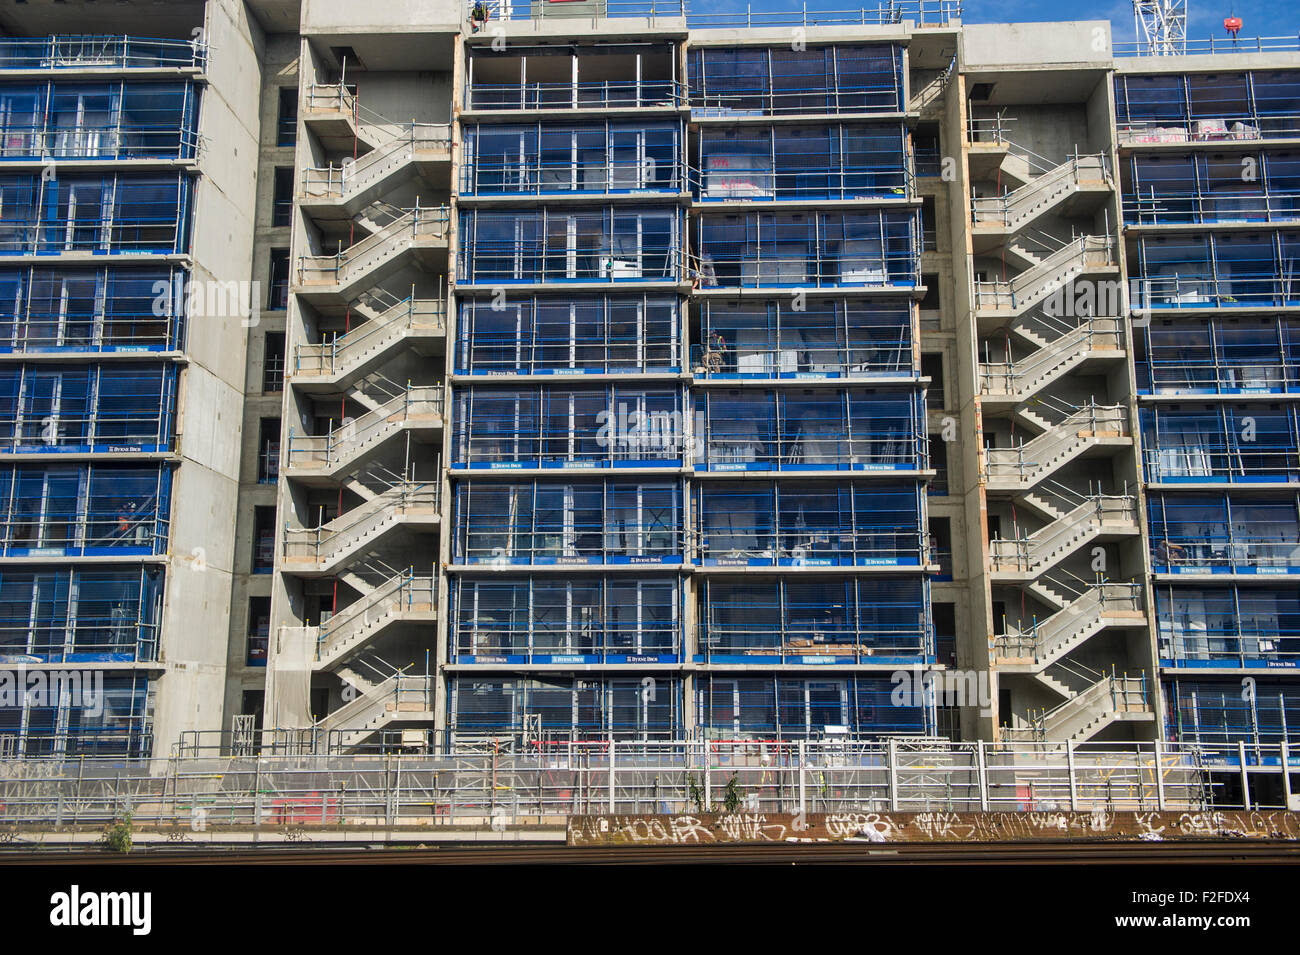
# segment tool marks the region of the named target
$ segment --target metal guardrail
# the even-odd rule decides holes
[[[892,0],[873,7],[837,10],[810,9],[806,1],[798,10],[755,11],[752,4],[746,3],[745,13],[687,10],[687,23],[692,28],[751,28],[801,26],[883,26],[911,21],[919,26],[944,26],[961,21],[962,5],[958,0]]]
[[[1146,810],[1219,808],[1198,748],[1162,743],[1046,747],[1033,744],[952,743],[945,740],[898,738],[877,741],[731,740],[672,742],[529,740],[518,747],[490,737],[462,738],[455,755],[220,755],[185,745],[169,761],[0,760],[0,824],[20,828],[101,825],[130,815],[133,825],[208,831],[242,826],[260,829],[511,824],[531,819],[562,821],[568,814],[657,812],[692,813],[720,804],[729,788],[747,812]],[[1246,786],[1245,808],[1265,808],[1252,800]]]
[[[1218,38],[1211,36],[1203,40],[1186,40],[1181,49],[1172,54],[1159,54],[1151,51],[1147,43],[1140,41],[1126,41],[1112,44],[1112,51],[1114,56],[1141,56],[1223,54],[1235,54],[1257,52],[1285,52],[1300,51],[1300,37],[1294,36],[1278,37],[1248,37]]]
[[[197,40],[163,39],[113,35],[51,35],[38,37],[0,37],[0,70],[74,69],[148,69],[152,68],[201,69],[206,66],[208,47]]]
[[[1220,273],[1208,270],[1186,274],[1176,273],[1154,276],[1138,276],[1130,279],[1135,310],[1223,307],[1289,306],[1300,300],[1300,275],[1290,273],[1290,262],[1283,260],[1280,272],[1270,271]]]
[[[303,109],[305,116],[322,113],[345,113],[355,118],[358,104],[355,94],[343,83],[329,84],[312,83],[304,90]]]
[[[466,0],[466,17],[476,24],[476,32],[483,27],[477,25],[483,23],[490,27],[493,21],[515,22],[519,21],[560,20],[612,18],[680,18],[686,16],[687,0],[566,0],[562,3],[551,0]]]
[[[960,0],[894,0],[871,7],[826,10],[810,9],[806,2],[797,10],[754,10],[752,4],[746,4],[744,12],[721,12],[714,10],[696,10],[690,0],[572,0],[562,3],[543,0],[468,0],[465,14],[475,25],[475,32],[490,28],[493,21],[533,21],[557,19],[643,18],[653,20],[660,18],[685,18],[690,28],[750,28],[800,26],[890,25],[911,21],[920,26],[942,26],[960,21],[962,10]],[[485,10],[486,18],[478,16]]]
[[[47,129],[32,125],[10,124],[0,142],[0,159],[13,160],[67,161],[85,159],[107,160],[116,159],[139,159],[194,160],[201,144],[199,134],[176,123],[153,124],[124,122],[119,125],[84,125]]]
[[[1272,189],[1244,189],[1209,193],[1174,193],[1139,195],[1125,194],[1122,205],[1125,224],[1132,225],[1163,225],[1175,223],[1198,224],[1254,222],[1284,222],[1300,220],[1300,190]]]
[[[1274,114],[1240,114],[1235,116],[1205,117],[1195,119],[1133,120],[1117,122],[1117,144],[1124,146],[1139,146],[1178,143],[1259,141],[1300,137],[1300,115]]]
[[[501,84],[472,83],[468,89],[466,109],[472,111],[495,110],[602,109],[658,109],[677,108],[686,104],[688,98],[686,86],[670,79],[643,79],[639,80],[610,80],[586,82],[532,82]]]

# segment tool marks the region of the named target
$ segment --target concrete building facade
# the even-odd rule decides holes
[[[117,200],[178,209],[170,232],[146,209],[112,215],[96,266],[252,284],[253,318],[187,315],[164,345],[152,341],[34,345],[49,334],[49,268],[81,268],[79,204],[40,179],[44,153],[4,154],[14,388],[11,479],[53,497],[54,463],[81,468],[83,527],[55,562],[76,574],[137,574],[157,610],[154,641],[94,661],[113,678],[135,680],[140,752],[165,753],[184,731],[220,731],[223,746],[290,740],[335,751],[521,744],[604,738],[792,740],[904,734],[1051,744],[1184,739],[1227,751],[1252,741],[1278,742],[1299,727],[1296,285],[1300,63],[1294,50],[1162,57],[1119,55],[1106,22],[965,25],[949,4],[919,5],[901,19],[773,16],[765,22],[590,2],[493,5],[486,24],[454,2],[172,4],[188,14],[141,32],[171,38],[193,61],[145,67],[129,59],[76,65],[59,38],[64,7],[29,3],[4,19],[5,86],[163,82],[191,91],[194,155],[95,155],[91,170]],[[44,370],[143,373],[155,361],[177,384],[154,403],[170,418],[167,440],[24,444]],[[34,608],[54,545],[13,537],[0,568]],[[5,639],[48,668],[88,659],[53,654],[11,600]],[[122,497],[151,473],[166,511],[144,538]],[[32,715],[10,732],[25,747],[38,737]]]

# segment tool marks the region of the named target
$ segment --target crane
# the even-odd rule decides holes
[[[1180,55],[1186,52],[1186,21],[1187,13],[1186,0],[1133,0],[1136,30],[1143,54],[1152,55]]]

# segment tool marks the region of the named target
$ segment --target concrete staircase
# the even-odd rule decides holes
[[[1026,359],[1001,363],[981,362],[981,392],[987,399],[1019,403],[1028,401],[1037,393],[1089,359],[1101,357],[1121,359],[1125,357],[1123,349],[1123,332],[1118,318],[1092,318],[1063,332],[1054,339],[1043,338],[1039,327],[1030,332],[1041,345]]]
[[[362,651],[393,624],[403,622],[433,622],[436,618],[436,580],[431,576],[417,576],[409,569],[397,574],[363,592],[360,598],[316,628],[316,661],[319,669],[333,669],[342,676],[346,662]],[[367,681],[359,675],[353,685],[362,685]]]
[[[390,209],[370,207],[370,214],[359,216],[356,222],[371,231],[369,235],[331,255],[302,255],[299,259],[295,292],[302,295],[352,298],[377,286],[385,273],[385,267],[392,265],[410,249],[437,248],[445,252],[450,232],[450,212],[447,206]]]
[[[443,427],[444,389],[440,386],[406,386],[395,395],[378,403],[355,388],[347,395],[371,409],[322,435],[299,435],[291,432],[288,437],[285,467],[290,476],[308,474],[329,477],[338,477],[360,466],[380,450],[385,442],[406,429],[436,430]]]
[[[300,204],[327,215],[329,206],[340,206],[342,212],[354,212],[389,188],[396,176],[408,174],[418,163],[450,163],[451,130],[449,125],[407,123],[394,126],[359,123],[357,129],[358,141],[373,144],[373,148],[358,157],[341,163],[303,169],[298,196]]]
[[[379,682],[368,685],[353,699],[316,722],[315,729],[321,732],[335,734],[331,747],[344,752],[352,750],[378,731],[399,720],[432,721],[434,706],[434,686],[432,677],[410,676],[398,672]]]
[[[286,569],[299,574],[307,572],[324,574],[345,566],[349,560],[363,555],[379,538],[400,526],[409,525],[435,527],[439,520],[440,484],[404,480],[398,477],[386,487],[356,507],[320,526],[308,528],[285,528],[283,561]]]
[[[1096,495],[1084,496],[1072,509],[1033,533],[1016,539],[993,538],[989,542],[990,572],[996,578],[1018,578],[1025,575],[1038,576],[1090,541],[1102,535],[1135,535],[1139,533],[1137,499],[1131,495]]]
[[[296,384],[336,388],[350,384],[386,360],[394,349],[413,339],[439,340],[446,332],[446,307],[444,298],[421,300],[410,297],[394,303],[354,329],[325,343],[301,343],[296,346],[293,368],[290,373]]]
[[[972,220],[976,230],[1014,233],[1058,206],[1068,197],[1089,186],[1108,191],[1113,188],[1106,158],[1103,154],[1074,156],[1043,174],[1031,177],[1021,186],[1002,196],[972,198]]]
[[[1035,619],[1028,629],[1011,631],[994,637],[993,648],[999,670],[1010,672],[1018,671],[1038,674],[1097,633],[1110,626],[1142,627],[1147,619],[1142,607],[1141,587],[1135,583],[1114,583],[1103,582],[1085,586],[1081,593],[1042,620]]]
[[[976,281],[973,290],[977,312],[1010,315],[1022,314],[1077,277],[1101,270],[1111,270],[1117,267],[1115,243],[1109,236],[1084,236],[1075,238],[1031,267],[1008,280]]]
[[[1029,441],[1012,448],[988,448],[985,452],[985,469],[987,486],[992,489],[1028,489],[1042,481],[1092,447],[1100,443],[1131,443],[1126,409],[1123,405],[1103,406],[1090,402],[1082,406],[1066,406],[1064,416],[1054,422],[1030,408],[1017,409],[1023,418],[1041,427],[1044,432]]]
[[[1062,679],[1050,675],[1040,682],[1067,696],[1064,702],[1053,708],[1030,714],[1028,719],[1018,718],[1012,727],[1003,727],[1001,732],[1004,742],[1037,742],[1063,748],[1069,743],[1086,741],[1117,720],[1153,720],[1145,678],[1115,674],[1101,674],[1075,666],[1063,671],[1089,681],[1082,689],[1075,690]]]

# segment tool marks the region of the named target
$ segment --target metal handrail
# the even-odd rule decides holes
[[[1251,221],[1292,221],[1300,218],[1300,190],[1271,190],[1262,190],[1203,193],[1199,192],[1152,194],[1146,197],[1128,194],[1123,197],[1122,210],[1127,224],[1209,223]],[[1237,208],[1219,209],[1224,200],[1250,200]]]
[[[1183,117],[1160,120],[1119,120],[1116,134],[1119,145],[1138,146],[1170,143],[1262,141],[1300,137],[1300,114],[1271,114],[1241,113],[1229,116],[1192,118]],[[1198,130],[1195,124],[1214,124],[1215,128]]]

